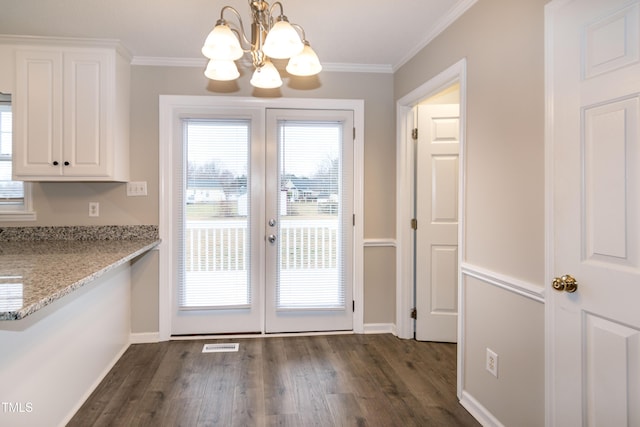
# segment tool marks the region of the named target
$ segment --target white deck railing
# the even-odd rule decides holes
[[[247,228],[247,220],[213,220],[211,221],[187,221],[185,241],[185,268],[186,272],[209,271],[241,271],[247,269],[247,262],[249,234]],[[281,219],[279,239],[281,244],[280,269],[315,269],[336,268],[338,257],[338,219],[334,217],[326,219]]]

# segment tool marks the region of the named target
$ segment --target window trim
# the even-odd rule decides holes
[[[23,185],[23,203],[19,206],[15,207],[7,205],[0,204],[0,222],[30,221],[34,221],[37,219],[37,215],[33,208],[32,187],[31,183],[22,181]],[[0,103],[11,105],[11,95],[0,93]],[[15,116],[13,116],[14,127],[15,129]]]
[[[32,195],[32,183],[27,182],[23,182],[24,188],[24,200],[21,208],[15,209],[0,208],[0,222],[17,221],[37,221],[37,213],[33,210]]]

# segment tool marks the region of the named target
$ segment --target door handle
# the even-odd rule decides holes
[[[268,235],[267,239],[270,243],[274,244],[276,240],[276,236],[274,234],[269,234],[271,235]]]
[[[569,293],[574,293],[578,288],[578,284],[575,278],[570,275],[564,275],[559,278],[557,277],[553,279],[552,285],[553,289],[559,291],[565,291]]]

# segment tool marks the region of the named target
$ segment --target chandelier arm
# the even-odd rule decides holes
[[[233,7],[228,5],[221,8],[220,21],[226,22],[223,16],[225,11],[228,10],[232,12],[236,15],[239,24],[240,30],[233,28],[229,28],[238,36],[239,40],[250,48],[246,49],[242,46],[243,51],[247,52],[251,52],[251,43],[246,37],[242,19],[240,13]]]
[[[293,23],[289,24],[297,30],[297,31],[301,33],[301,38],[303,42],[306,42],[306,35],[304,30],[303,27],[298,24]]]
[[[280,17],[284,17],[284,12],[282,3],[279,1],[277,1],[273,3],[269,11],[270,18],[271,17],[273,17],[273,9],[277,6],[275,5],[279,6],[280,10],[280,14],[279,15]]]

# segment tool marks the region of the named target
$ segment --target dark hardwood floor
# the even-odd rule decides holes
[[[195,341],[173,341],[154,344],[137,344],[130,347],[70,422],[68,426],[227,426],[475,426],[479,425],[458,402],[456,396],[456,344],[428,343],[398,339],[391,335],[333,335],[304,337],[298,336]],[[205,342],[239,342],[239,351],[227,353],[201,353]]]

